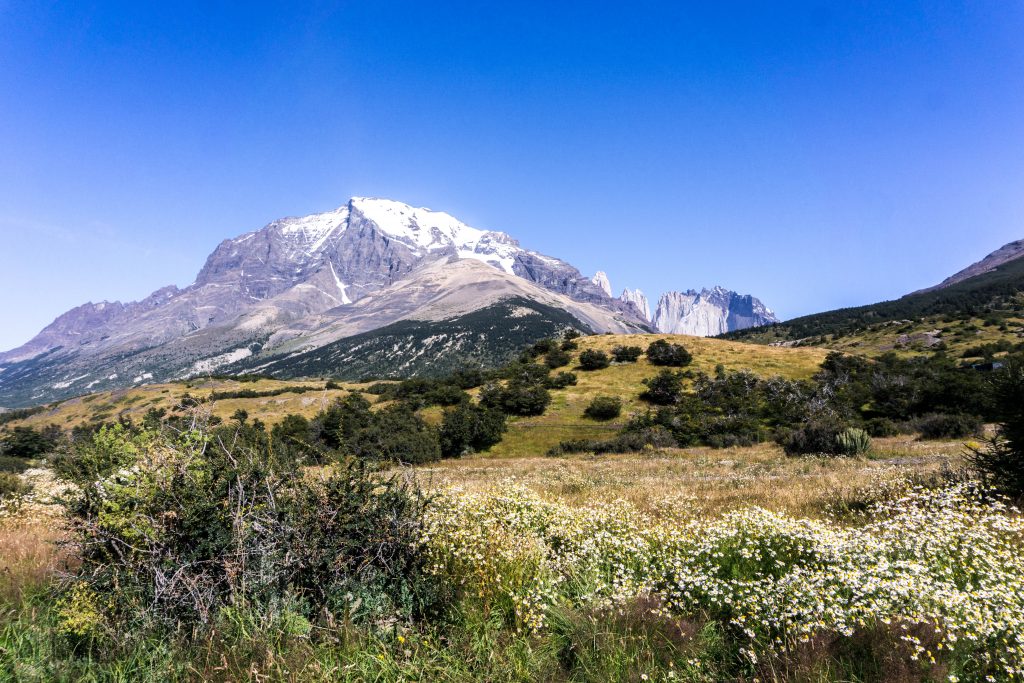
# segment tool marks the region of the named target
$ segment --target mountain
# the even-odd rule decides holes
[[[612,288],[608,277],[604,271],[598,271],[592,279],[592,283],[596,286],[610,298],[612,295]]]
[[[625,288],[620,296],[620,300],[629,304],[633,305],[642,316],[644,320],[651,321],[651,315],[649,303],[645,294],[639,289],[630,290]]]
[[[736,330],[770,324],[778,321],[773,312],[758,299],[750,295],[741,295],[720,287],[716,287],[710,290],[678,292],[674,291],[667,292],[660,297],[653,319],[654,326],[659,332],[703,336],[713,336]]]
[[[725,337],[763,343],[786,344],[827,344],[835,346],[840,338],[847,345],[865,345],[865,335],[877,335],[890,325],[896,332],[895,341],[881,343],[877,350],[882,351],[905,347],[919,337],[929,350],[942,341],[949,348],[957,348],[968,358],[974,353],[973,347],[980,343],[1018,344],[1023,330],[1024,307],[1024,240],[1008,244],[983,259],[943,281],[940,285],[906,295],[898,299],[804,316],[768,327],[731,332]],[[996,332],[990,335],[978,327],[982,324]]]
[[[1024,240],[1018,240],[1004,245],[981,260],[945,279],[940,284],[914,293],[924,293],[946,288],[977,276],[992,272],[1007,263],[1024,257]]]
[[[537,303],[537,313],[569,326],[566,313],[581,330],[624,333],[647,330],[647,323],[632,306],[613,297],[567,262],[523,248],[509,234],[472,228],[448,214],[382,199],[354,198],[335,211],[274,221],[261,229],[222,242],[208,258],[193,283],[184,288],[164,287],[140,302],[90,302],[60,316],[25,345],[0,355],[0,405],[13,406],[49,401],[81,393],[193,375],[245,363],[257,365],[284,354],[294,356],[407,319],[433,324],[466,315],[516,297]]]

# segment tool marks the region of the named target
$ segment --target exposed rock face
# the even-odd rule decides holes
[[[620,296],[620,300],[632,305],[643,318],[645,320],[651,322],[651,314],[648,300],[645,294],[639,289],[630,290],[625,288]]]
[[[381,199],[355,198],[334,211],[274,221],[261,229],[220,243],[209,257],[193,283],[184,289],[166,286],[141,302],[87,304],[65,313],[24,346],[0,355],[0,401],[16,383],[24,404],[28,386],[32,400],[49,400],[55,397],[207,371],[239,358],[271,351],[275,343],[308,335],[321,315],[334,310],[328,317],[333,323],[357,315],[356,305],[370,297],[398,298],[377,302],[373,310],[390,312],[378,320],[364,315],[359,327],[386,324],[422,308],[400,301],[412,291],[394,287],[434,264],[466,261],[486,266],[465,271],[482,281],[502,280],[499,290],[541,299],[581,317],[597,331],[639,330],[645,322],[633,307],[616,299],[565,261],[522,248],[509,234],[471,228],[448,214]],[[523,291],[514,282],[536,285]],[[553,299],[545,291],[559,295]]]
[[[605,293],[608,297],[612,297],[612,290],[611,285],[606,273],[603,271],[598,271],[592,279],[592,282]]]
[[[709,290],[680,292],[671,291],[661,295],[653,321],[657,330],[664,333],[683,334],[699,336],[712,336],[735,330],[778,322],[773,312],[757,299],[750,295],[741,295],[720,287]]]
[[[947,278],[937,285],[914,293],[922,293],[942,289],[979,275],[990,272],[1002,265],[1011,261],[1024,257],[1024,240],[1017,240],[1001,247],[981,260]]]

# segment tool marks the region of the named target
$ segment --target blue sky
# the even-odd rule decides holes
[[[279,3],[0,2],[0,349],[21,344],[62,311],[89,300],[137,299],[166,284],[187,285],[217,242],[281,217],[335,208],[353,195],[381,196],[448,211],[476,227],[509,231],[526,246],[567,259],[589,274],[604,268],[616,289],[639,286],[653,299],[663,290],[718,285],[756,294],[785,317],[894,297],[933,283],[1024,232],[1024,3],[1003,0],[963,2],[484,3],[412,2]]]

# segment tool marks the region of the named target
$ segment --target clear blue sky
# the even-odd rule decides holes
[[[448,211],[475,226],[509,231],[526,246],[567,259],[587,273],[605,269],[614,287],[641,286],[653,299],[663,290],[718,285],[758,295],[785,317],[888,298],[931,284],[1024,232],[1024,3],[1013,0],[954,2],[512,2],[319,2],[306,11],[256,3],[0,2],[0,349],[21,344],[59,313],[86,300],[136,299],[165,284],[188,285],[216,243],[280,217],[334,208],[353,195],[381,196]]]

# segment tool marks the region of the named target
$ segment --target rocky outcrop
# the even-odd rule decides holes
[[[620,300],[634,307],[638,314],[642,316],[645,321],[651,322],[651,315],[649,303],[645,294],[639,289],[630,290],[625,288],[620,296]]]
[[[664,333],[683,334],[699,336],[712,336],[735,330],[778,322],[773,312],[752,295],[744,295],[719,287],[710,290],[678,292],[670,291],[661,296],[652,322],[657,330]]]
[[[597,271],[591,281],[603,292],[610,298],[612,295],[612,290],[610,282],[607,275],[604,271]]]

